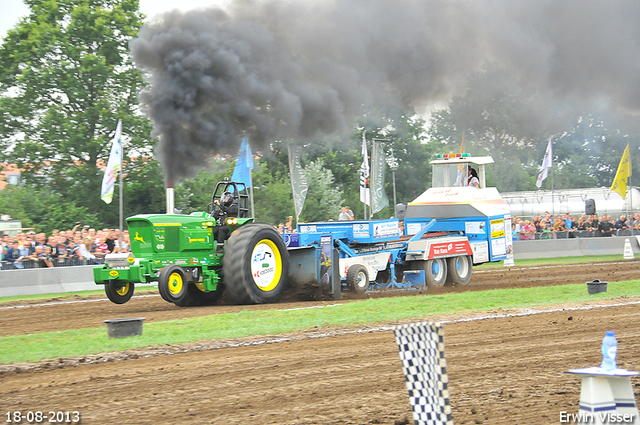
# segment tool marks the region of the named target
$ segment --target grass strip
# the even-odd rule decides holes
[[[105,327],[89,328],[4,337],[0,338],[0,363],[22,362],[61,357],[69,357],[138,348],[152,345],[175,344],[225,338],[236,338],[254,335],[274,335],[325,326],[371,325],[376,323],[409,319],[428,320],[429,316],[445,314],[483,312],[499,309],[530,307],[590,301],[626,296],[640,297],[640,280],[608,283],[608,292],[589,295],[585,284],[580,284],[527,288],[499,289],[477,292],[454,293],[430,296],[417,296],[371,299],[314,309],[244,311],[145,324],[142,336],[117,339],[109,339]]]

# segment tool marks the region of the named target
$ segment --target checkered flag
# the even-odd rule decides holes
[[[395,337],[398,345],[410,400],[413,410],[413,417],[415,425],[453,425],[452,412],[449,402],[448,381],[444,351],[444,329],[439,323],[429,322],[424,322],[398,326],[394,328]]]

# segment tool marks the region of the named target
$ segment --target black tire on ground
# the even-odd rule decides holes
[[[447,263],[445,258],[434,258],[434,259],[426,261],[425,265],[425,269],[426,281],[427,287],[436,288],[441,287],[445,284],[447,276]]]
[[[265,224],[256,224],[252,223],[243,226],[234,231],[226,242],[225,253],[223,259],[223,276],[224,286],[233,301],[238,304],[250,304],[273,303],[279,301],[283,294],[287,283],[289,262],[288,253],[282,237],[272,226]]]
[[[449,258],[447,261],[448,270],[447,277],[447,281],[459,285],[467,285],[471,279],[472,273],[472,257],[467,255],[468,256],[461,256]]]
[[[348,268],[346,279],[346,283],[349,290],[361,295],[365,293],[368,289],[370,284],[367,269],[362,265],[354,265]]]
[[[124,304],[130,300],[134,292],[134,283],[118,283],[111,281],[105,284],[105,292],[109,300],[116,304]]]
[[[222,285],[219,284],[216,291],[205,292],[199,283],[192,283],[187,285],[187,293],[183,301],[174,302],[178,307],[201,306],[206,306],[213,305],[222,295]]]
[[[160,273],[158,280],[158,287],[161,295],[166,301],[175,303],[178,302],[183,302],[187,294],[187,290],[188,284],[184,270],[179,265],[170,265],[163,268]]]

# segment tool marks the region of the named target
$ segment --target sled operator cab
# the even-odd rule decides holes
[[[472,157],[467,153],[459,153],[457,154],[443,154],[439,155],[438,159],[431,161],[432,167],[432,188],[452,187],[461,187],[466,186],[467,177],[470,168],[474,169],[477,173],[477,177],[479,181],[479,188],[486,188],[486,182],[485,165],[494,163],[492,156],[476,157]]]
[[[511,218],[509,207],[495,187],[487,187],[486,180],[485,166],[494,162],[491,156],[473,157],[466,153],[444,154],[432,161],[432,187],[425,191],[407,206],[404,219],[405,235],[416,235],[429,224],[429,232],[456,232],[466,240],[461,246],[468,244],[471,248],[473,264],[505,260],[512,253]],[[427,259],[424,255],[412,254],[427,251],[424,240],[410,242],[407,257],[414,260]],[[467,185],[470,167],[474,169],[478,179],[478,187]]]

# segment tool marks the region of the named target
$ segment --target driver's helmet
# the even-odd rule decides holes
[[[226,193],[225,191],[221,197],[221,204],[225,206],[230,206],[233,202],[233,195],[229,192],[227,191]]]

